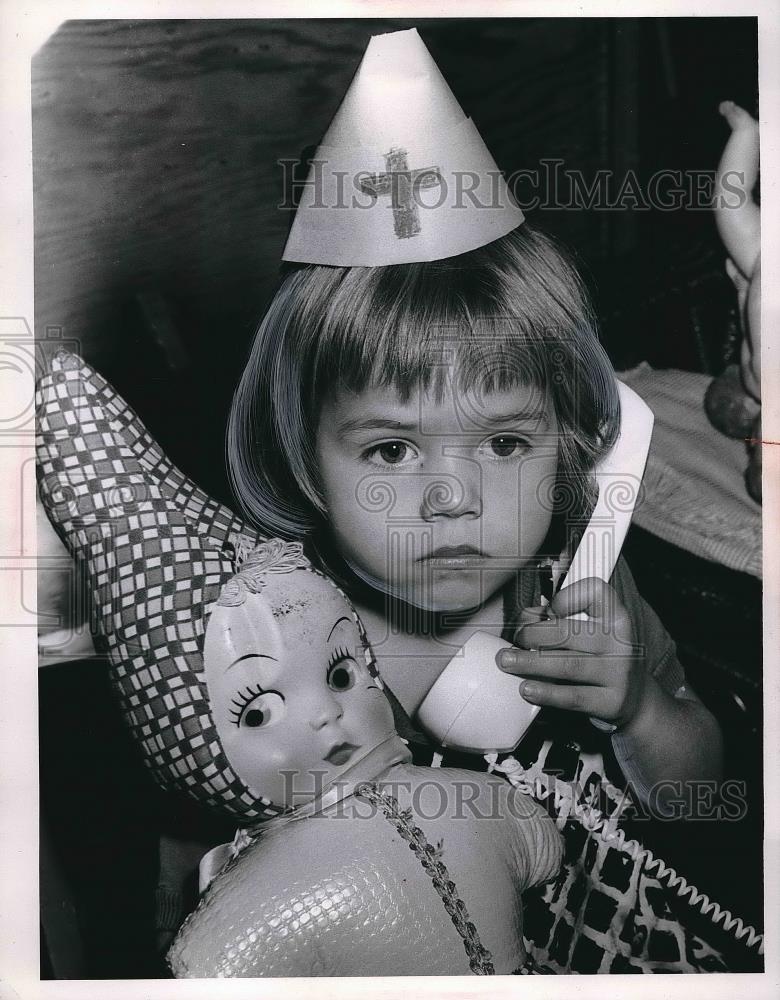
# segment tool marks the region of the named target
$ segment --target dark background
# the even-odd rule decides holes
[[[643,182],[659,169],[713,172],[729,131],[717,104],[727,97],[758,114],[756,18],[596,19],[530,19],[175,21],[75,21],[64,24],[34,58],[32,76],[36,335],[46,352],[64,340],[98,368],[128,399],[177,463],[210,493],[230,503],[223,457],[225,416],[254,331],[275,282],[291,214],[277,207],[284,197],[279,159],[296,157],[317,142],[331,121],[372,34],[415,26],[502,170],[533,169],[554,158],[589,182],[605,167],[619,179],[631,168]],[[139,764],[110,698],[104,665],[95,661],[45,670],[41,682],[43,975],[108,977],[162,974],[153,946],[157,832],[172,816]],[[715,898],[753,922],[761,923],[761,581],[696,558],[633,528],[625,548],[641,591],[664,619],[694,686],[719,717],[727,738],[727,774],[750,780],[749,820],[741,824],[669,824],[654,833],[659,852]],[[595,299],[607,348],[619,369],[640,362],[717,374],[735,354],[735,295],[723,272],[724,256],[710,211],[561,210],[551,207],[528,212],[530,222],[559,236],[575,253]],[[178,810],[176,823],[186,826],[188,813]]]

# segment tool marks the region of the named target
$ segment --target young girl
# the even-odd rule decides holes
[[[518,649],[501,655],[501,668],[522,675],[521,694],[534,704],[596,717],[617,726],[612,742],[637,791],[658,808],[658,790],[679,790],[679,783],[719,777],[720,738],[716,722],[685,683],[671,640],[638,593],[622,562],[610,586],[592,578],[554,595],[550,620],[540,620],[538,576],[544,560],[559,555],[567,529],[588,519],[588,473],[615,436],[619,418],[613,372],[597,340],[592,313],[574,269],[553,242],[526,225],[471,253],[441,261],[375,268],[303,267],[287,276],[261,326],[235,398],[229,432],[230,465],[236,492],[248,517],[269,533],[303,538],[320,565],[344,584],[364,621],[384,679],[410,718],[454,652],[476,631],[511,632]],[[596,625],[567,618],[584,611]]]
[[[311,221],[311,202],[299,210],[284,259],[292,261],[262,322],[234,399],[228,434],[228,462],[236,495],[248,519],[268,534],[303,539],[308,555],[344,587],[363,620],[401,732],[412,743],[416,762],[464,763],[469,755],[440,752],[414,724],[415,711],[446,664],[475,631],[482,630],[510,639],[517,647],[499,654],[499,667],[518,676],[522,698],[545,709],[515,753],[521,763],[604,792],[627,778],[638,800],[656,814],[684,815],[695,782],[719,779],[722,741],[716,720],[686,684],[671,638],[639,594],[622,560],[608,584],[588,578],[553,595],[548,610],[540,608],[546,570],[587,519],[593,497],[592,469],[618,433],[619,407],[613,370],[597,339],[596,324],[581,281],[563,250],[519,218],[464,245],[438,219],[441,251],[413,253],[399,242],[419,234],[399,226],[396,210],[406,202],[396,192],[392,204],[399,249],[388,244],[381,215],[376,218],[378,248],[363,251],[364,267],[349,241],[349,217],[332,209],[333,247],[323,238],[328,214]],[[632,925],[595,917],[570,900],[577,880],[594,867],[580,841],[567,879],[539,910],[538,937],[562,971],[635,971],[627,956],[648,958],[648,933],[635,930],[638,885],[598,876],[624,897],[609,905]],[[317,156],[339,162],[340,149],[388,147],[394,108],[381,108],[375,142],[370,136],[371,92],[365,89],[385,72],[369,52]],[[412,175],[398,141],[385,156],[389,173],[369,177],[374,192],[391,174],[391,154],[404,156],[403,178]],[[354,246],[366,241],[366,212],[354,221]],[[397,130],[409,129],[404,113],[396,113]],[[360,132],[360,142],[344,134],[349,124]],[[313,239],[311,253],[301,242],[308,231]],[[380,103],[393,88],[374,89]],[[688,952],[681,933],[674,947]],[[576,915],[573,927],[563,905]]]

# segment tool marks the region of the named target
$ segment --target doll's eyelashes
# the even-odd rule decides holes
[[[240,692],[230,702],[235,707],[229,711],[231,720],[237,727],[264,728],[279,720],[284,712],[284,698],[277,691],[266,691],[258,685],[254,688],[250,686]]]
[[[352,655],[343,647],[338,647],[332,654],[329,661],[327,675],[328,687],[337,692],[347,691],[355,685],[358,674],[358,667]]]

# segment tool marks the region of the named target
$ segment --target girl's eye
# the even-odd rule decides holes
[[[491,457],[506,458],[518,456],[526,451],[529,446],[526,440],[516,435],[508,434],[497,435],[489,439],[482,445],[482,449],[486,449]]]
[[[359,669],[355,660],[344,649],[339,649],[332,656],[329,665],[327,675],[327,682],[332,691],[343,692],[351,689],[357,681]]]
[[[399,465],[414,459],[415,453],[411,446],[401,441],[388,441],[372,447],[364,453],[364,457],[375,464],[387,466]]]
[[[236,726],[256,729],[268,727],[276,723],[283,717],[285,710],[284,698],[276,692],[264,691],[258,687],[257,689],[249,688],[239,694],[232,701],[231,718]]]

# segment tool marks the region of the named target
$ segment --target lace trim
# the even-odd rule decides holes
[[[434,848],[427,840],[423,831],[413,823],[412,809],[401,810],[398,802],[393,796],[379,791],[377,784],[369,783],[359,786],[355,794],[366,799],[379,808],[386,819],[392,823],[417,857],[436,889],[453,924],[463,940],[471,971],[478,975],[495,975],[491,953],[482,945],[475,925],[471,922],[465,904],[458,894],[456,886],[441,858],[442,846],[441,842]]]

